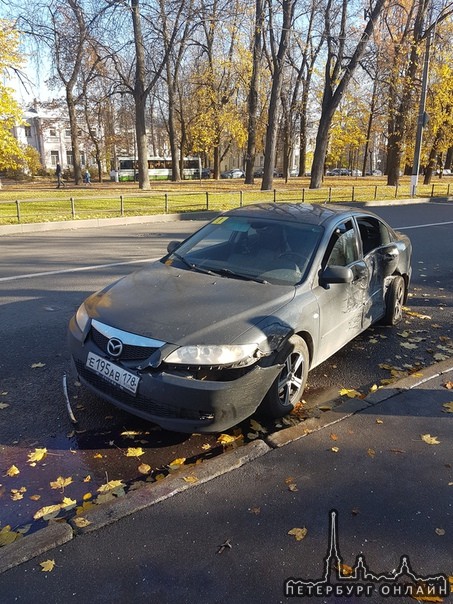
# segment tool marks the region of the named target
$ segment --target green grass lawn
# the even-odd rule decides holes
[[[10,224],[78,219],[187,212],[208,209],[217,211],[259,202],[303,202],[308,203],[370,201],[410,197],[410,177],[402,177],[399,188],[387,186],[385,177],[368,177],[363,178],[335,177],[325,179],[322,189],[309,190],[309,178],[292,178],[286,183],[281,179],[275,179],[272,191],[260,191],[261,179],[256,179],[255,185],[245,185],[243,181],[223,180],[184,181],[179,183],[165,182],[151,182],[150,191],[141,191],[136,183],[93,183],[90,187],[69,185],[57,190],[53,181],[39,181],[28,183],[4,183],[0,193],[0,224]],[[418,197],[449,196],[453,180],[448,178],[436,179],[429,185],[418,184]]]

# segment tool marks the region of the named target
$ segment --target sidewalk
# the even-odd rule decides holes
[[[332,565],[337,566],[339,553],[345,574],[352,570],[360,553],[369,573],[387,575],[401,567],[401,556],[406,556],[405,575],[399,581],[410,582],[410,569],[416,576],[453,575],[453,475],[452,416],[445,404],[453,402],[453,391],[444,386],[453,379],[453,360],[447,360],[424,370],[421,378],[409,377],[362,400],[353,399],[315,419],[258,441],[185,471],[197,481],[187,483],[179,475],[131,493],[114,503],[85,514],[92,524],[74,537],[68,525],[54,525],[50,530],[71,540],[0,574],[0,601],[4,604],[15,602],[57,604],[68,601],[118,604],[133,602],[167,604],[274,603],[291,601],[284,594],[284,581],[291,578],[304,582],[322,579],[329,545],[329,522],[335,509],[338,528],[336,548],[331,539]],[[392,582],[367,581],[339,582],[333,577],[329,593],[325,585],[311,602],[416,602],[403,587]],[[32,535],[0,550],[0,568],[24,554],[26,542],[38,538]],[[50,559],[56,561],[52,572],[42,572],[40,562]],[[370,585],[368,594],[360,593],[358,586]],[[452,602],[451,595],[433,601]],[[353,597],[342,597],[348,587]]]

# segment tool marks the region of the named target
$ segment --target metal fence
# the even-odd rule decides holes
[[[410,198],[410,183],[395,187],[384,185],[360,186],[339,186],[316,189],[303,188],[299,189],[274,189],[270,191],[246,190],[191,192],[184,191],[164,192],[134,192],[113,196],[105,196],[87,197],[75,197],[52,199],[20,199],[19,195],[16,199],[0,201],[0,224],[10,224],[84,219],[91,218],[148,215],[178,213],[205,210],[221,211],[235,207],[262,202],[344,203],[401,199]],[[450,197],[451,182],[444,182],[418,186],[418,197]]]

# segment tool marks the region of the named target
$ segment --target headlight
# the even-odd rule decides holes
[[[75,319],[78,326],[81,331],[84,332],[87,325],[90,320],[90,318],[86,310],[84,303],[82,303],[78,309],[75,316]]]
[[[256,344],[248,345],[226,345],[222,346],[214,345],[183,346],[169,354],[164,361],[170,364],[197,365],[211,366],[234,365],[246,366],[250,365],[256,361],[258,348]]]

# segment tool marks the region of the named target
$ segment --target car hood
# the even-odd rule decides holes
[[[294,297],[296,287],[269,284],[211,275],[177,268],[157,262],[146,268],[133,273],[88,298],[85,303],[89,316],[101,322],[125,331],[180,345],[197,343],[216,344],[234,342],[245,332],[279,310]]]

